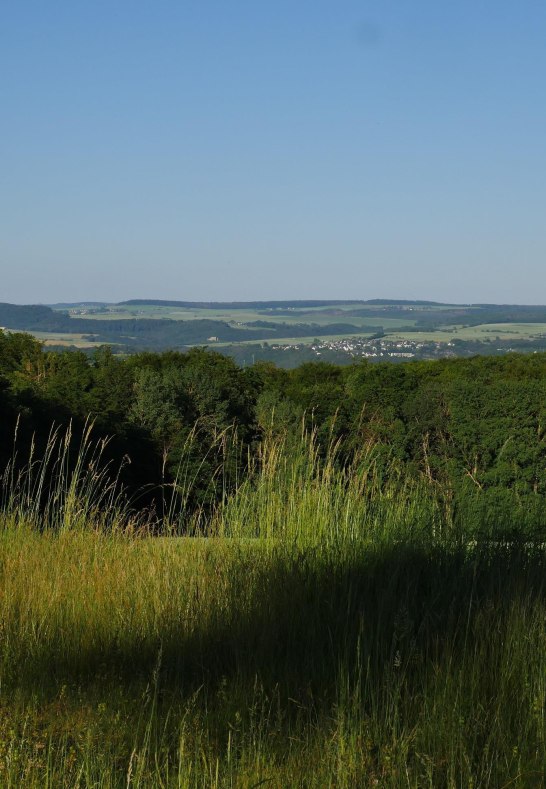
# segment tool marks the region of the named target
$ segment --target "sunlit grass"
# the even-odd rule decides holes
[[[49,448],[48,475],[37,459],[26,475],[6,475],[0,536],[0,786],[59,787],[368,787],[533,787],[543,785],[546,766],[545,726],[546,666],[546,559],[542,545],[464,541],[437,498],[397,477],[394,466],[386,479],[377,472],[373,446],[364,446],[352,466],[343,470],[335,463],[336,445],[322,459],[312,435],[266,440],[246,481],[224,499],[208,521],[189,524],[196,537],[158,537],[115,495],[95,464],[90,436],[79,449],[79,462],[65,464],[59,437]],[[31,497],[39,490],[40,507]]]

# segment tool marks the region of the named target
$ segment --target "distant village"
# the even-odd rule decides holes
[[[452,342],[445,343],[404,340],[395,340],[359,337],[317,340],[308,347],[317,357],[334,354],[343,354],[354,357],[376,359],[400,359],[449,357],[458,355]],[[302,344],[285,345],[281,344],[271,344],[270,349],[281,351],[299,350],[303,348]]]

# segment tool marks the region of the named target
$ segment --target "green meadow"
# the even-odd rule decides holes
[[[546,558],[542,541],[480,537],[479,511],[471,505],[455,513],[447,494],[434,484],[405,478],[394,465],[386,476],[377,476],[372,444],[364,445],[348,467],[337,464],[335,444],[321,455],[312,432],[263,437],[254,466],[235,490],[227,491],[213,510],[194,512],[183,525],[130,507],[100,463],[100,449],[83,443],[75,466],[64,462],[71,438],[53,435],[45,451],[16,473],[12,463],[3,475],[0,545],[0,785],[7,787],[245,787],[416,787],[536,787],[544,785],[546,762]],[[517,530],[528,515],[515,501],[505,517]]]
[[[102,343],[88,338],[88,336],[78,333],[42,332],[34,332],[33,336],[44,342],[45,346],[51,345],[58,346],[72,346],[78,348],[87,348],[100,347]]]
[[[504,341],[509,340],[530,340],[544,338],[546,334],[546,323],[526,323],[522,324],[514,323],[490,324],[486,323],[480,325],[472,326],[458,325],[442,327],[432,331],[415,331],[407,332],[394,330],[387,335],[388,339],[393,341],[408,340],[415,342],[428,342],[447,343],[455,340],[464,341],[489,341],[493,342],[497,339]]]

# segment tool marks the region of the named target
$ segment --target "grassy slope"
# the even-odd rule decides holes
[[[78,480],[61,481],[55,493],[57,531],[38,531],[43,522],[19,481],[5,499],[0,538],[0,786],[61,787],[348,787],[541,786],[546,766],[544,703],[546,691],[546,559],[543,546],[474,545],[458,538],[440,506],[421,489],[393,479],[391,486],[378,485],[367,451],[352,471],[341,475],[330,460],[320,465],[312,442],[304,446],[266,445],[261,473],[224,504],[207,524],[209,538],[149,537],[123,531],[128,517],[116,509],[120,502],[81,467]],[[93,504],[111,507],[108,533],[102,531],[106,521]]]

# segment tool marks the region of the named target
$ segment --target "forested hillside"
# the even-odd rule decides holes
[[[207,344],[210,340],[233,343],[254,340],[268,341],[277,337],[296,337],[338,335],[351,334],[359,331],[359,327],[350,323],[342,322],[330,323],[326,326],[311,322],[298,324],[274,323],[266,321],[257,321],[238,326],[225,321],[207,318],[205,309],[202,318],[181,321],[164,318],[136,317],[120,319],[106,319],[99,321],[84,317],[74,317],[63,311],[56,311],[47,306],[37,305],[21,306],[9,304],[0,304],[0,327],[31,332],[80,334],[95,342],[112,343],[127,349],[145,349],[160,350],[165,348]],[[380,330],[380,325],[370,328]]]

